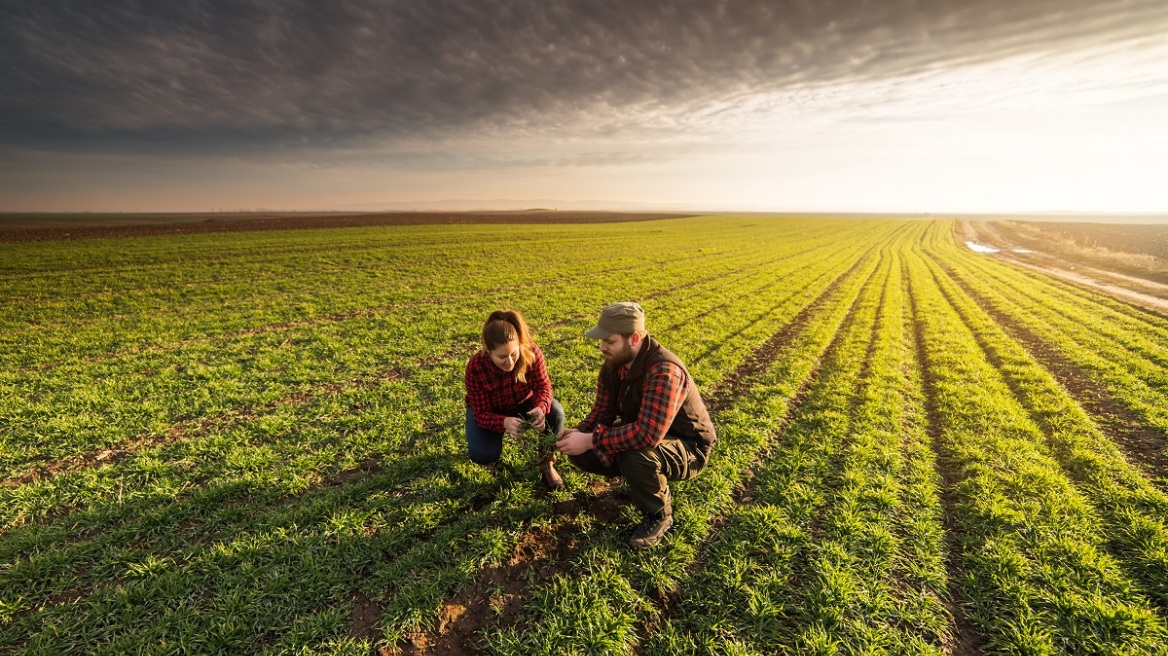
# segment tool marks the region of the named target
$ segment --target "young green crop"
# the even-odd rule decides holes
[[[649,638],[648,653],[774,652],[777,648],[805,654],[830,649],[853,654],[882,648],[899,653],[940,653],[939,644],[949,629],[939,600],[944,588],[944,569],[937,522],[939,508],[927,478],[921,482],[904,472],[913,485],[900,492],[885,488],[894,478],[880,475],[904,446],[900,433],[908,419],[891,415],[896,427],[881,435],[873,423],[888,405],[882,395],[893,393],[902,401],[912,397],[911,380],[902,374],[906,351],[899,307],[899,266],[888,257],[858,300],[792,422],[757,466],[749,498],[736,507],[702,557],[705,565],[680,587],[687,592],[673,618]],[[884,447],[881,464],[865,472],[863,462]],[[912,554],[917,564],[912,571],[898,571]],[[913,522],[929,527],[922,533]]]
[[[950,266],[930,262],[934,276],[950,304],[957,310],[995,366],[1001,371],[1014,394],[1045,433],[1052,453],[1085,496],[1091,500],[1105,525],[1103,531],[1111,552],[1126,565],[1145,592],[1162,606],[1168,607],[1168,527],[1164,519],[1168,514],[1168,495],[1154,486],[1137,467],[1133,467],[1082,408],[1078,406],[1048,372],[1044,370],[965,294],[962,287],[949,277]]]
[[[521,439],[525,439],[530,441],[534,441],[544,447],[548,447],[552,446],[558,441],[558,437],[547,429],[539,429],[535,428],[533,419],[520,415],[521,420],[518,427]]]
[[[1091,507],[1046,451],[1041,434],[981,351],[972,333],[945,299],[924,261],[918,258],[909,262],[912,296],[938,422],[938,451],[951,473],[955,521],[961,532],[962,584],[973,621],[980,626],[992,647],[1023,652],[1059,649],[1059,645],[1078,644],[1093,652],[1153,654],[1168,636],[1163,618],[1133,588],[1131,579],[1105,551],[1106,545]],[[1118,614],[1128,619],[1121,627],[1110,620]]]
[[[1055,285],[1046,303],[1024,275],[968,257],[954,243],[948,222],[700,216],[635,224],[398,227],[7,245],[0,280],[0,519],[0,652],[359,653],[462,642],[492,653],[757,653],[829,651],[928,653],[957,646],[984,651],[1098,641],[1102,617],[1127,617],[1113,629],[1114,644],[1139,654],[1163,625],[1160,494],[1116,453],[1081,410],[962,293],[968,284],[996,302],[1017,287],[1015,310],[1037,326],[1055,324],[1057,311],[1094,328],[1097,351],[1118,362],[1156,362],[1156,343],[1137,326],[1154,324],[1114,304]],[[487,473],[465,458],[462,376],[483,316],[500,306],[521,309],[533,327],[570,426],[590,408],[600,361],[594,341],[582,337],[605,302],[641,301],[652,333],[684,359],[712,409],[720,440],[707,472],[674,488],[676,526],[654,552],[631,553],[625,543],[637,512],[565,462],[563,491],[545,493],[536,466],[541,435],[508,442],[497,472]],[[495,258],[498,240],[518,244],[512,262]],[[1104,325],[1084,316],[1094,303],[1108,311]],[[985,518],[1020,525],[1024,541]],[[457,619],[462,604],[495,609]],[[1013,403],[1007,421],[981,423]],[[1064,537],[1048,513],[1075,529]],[[1031,569],[1022,578],[1006,576],[1014,565]],[[1027,604],[1036,617],[1012,619]]]
[[[273,445],[282,443],[286,438],[281,436],[281,425],[292,427],[293,423],[274,423],[261,414],[255,426],[262,429],[264,438],[258,445],[260,449],[256,455],[263,455],[262,461],[241,453],[233,455],[230,451],[208,451],[210,458],[228,458],[228,462],[238,463],[250,469],[255,467],[268,468],[284,459],[305,473],[301,475],[294,475],[290,477],[284,472],[279,473],[270,480],[282,480],[281,486],[272,490],[268,503],[277,508],[287,493],[296,494],[296,490],[302,489],[306,483],[311,487],[314,473],[320,471],[322,467],[329,468],[333,462],[350,462],[359,463],[360,453],[345,456],[342,452],[337,452],[335,447],[344,446],[353,438],[358,438],[358,443],[363,443],[374,448],[384,448],[375,440],[361,439],[361,432],[355,432],[350,428],[343,431],[347,439],[339,442],[327,437],[331,431],[325,426],[319,434],[325,439],[319,443],[326,449],[320,452],[321,458],[305,459],[305,441],[298,438],[287,443],[294,448],[284,456],[273,454],[275,458],[265,453],[271,447],[265,446],[264,442],[269,442]],[[219,510],[209,517],[206,512],[217,508],[216,502],[220,503],[225,499],[229,502],[222,512],[231,516],[243,513],[252,514],[250,502],[239,505],[231,503],[233,495],[223,496],[220,492],[212,495],[198,498],[198,505],[185,503],[181,498],[175,508],[181,508],[185,506],[196,512],[182,511],[177,516],[173,512],[157,514],[150,518],[150,524],[138,524],[137,519],[132,519],[132,524],[122,524],[133,532],[119,531],[109,534],[111,539],[94,541],[85,540],[76,544],[85,550],[77,554],[85,553],[98,556],[111,545],[121,542],[136,540],[140,541],[149,534],[141,531],[149,526],[153,526],[160,522],[164,525],[168,524],[191,523],[195,526],[202,524],[223,526],[222,519],[214,519]],[[137,457],[122,459],[115,464],[111,473],[115,475],[116,487],[116,501],[107,512],[99,512],[91,515],[91,526],[99,527],[110,521],[110,510],[114,513],[122,513],[124,509],[129,509],[131,514],[122,516],[128,518],[134,518],[136,512],[141,514],[141,508],[135,511],[132,509],[155,497],[141,495],[146,490],[139,488],[139,492],[134,492],[136,486],[151,480],[158,480],[152,477],[145,479],[138,477],[126,478],[116,475],[118,469],[125,469],[127,465],[134,465],[130,470],[135,470],[140,465],[151,461],[143,461]],[[288,418],[300,416],[307,417],[310,423],[320,423],[322,417],[333,417],[342,423],[353,424],[345,417],[352,413],[352,409],[361,405],[369,405],[372,399],[375,399],[377,394],[384,393],[384,389],[375,388],[364,390],[358,386],[353,392],[355,401],[320,406],[318,410],[313,410],[314,402],[302,407],[298,401],[283,407]],[[442,394],[441,390],[457,385],[458,375],[457,363],[452,363],[452,367],[444,370],[452,374],[441,382],[422,384],[422,379],[415,379],[411,384],[420,386],[419,406],[428,410],[432,408],[425,399],[428,397],[432,399]],[[187,476],[183,472],[190,467],[192,461],[189,456],[181,455],[181,451],[187,444],[196,445],[201,443],[212,444],[217,443],[201,440],[188,442],[175,442],[173,447],[166,445],[163,451],[179,449],[179,452],[159,454],[163,457],[149,466],[157,470],[157,466],[169,467],[166,463],[173,462],[179,464],[178,468],[172,468],[176,475]],[[581,315],[578,326],[564,327],[565,336],[570,334],[573,341],[578,341],[578,332],[583,330],[584,316],[590,316],[594,310],[590,310]],[[198,485],[216,489],[228,490],[232,488],[214,484],[195,469],[189,479],[201,481]],[[255,499],[257,492],[262,492],[269,483],[257,481],[237,489],[248,492],[248,496]],[[70,595],[68,579],[57,579],[63,582],[54,588],[56,592],[50,590],[45,592],[46,595],[55,596],[61,594]],[[249,437],[251,421],[249,420],[240,426],[246,429],[239,432],[243,438],[238,444],[255,444],[255,438]],[[382,466],[395,467],[394,471],[409,472],[405,462],[387,462]],[[158,493],[170,494],[174,487],[163,479],[157,487]],[[230,521],[226,525],[226,533],[213,533],[199,540],[216,540],[216,535],[229,535],[232,530]],[[223,473],[223,482],[227,484],[236,473],[229,469]],[[166,544],[181,545],[183,538],[179,535],[177,544],[169,535]],[[98,560],[92,571],[101,571],[103,560]],[[220,450],[233,442],[232,440],[218,442]],[[76,476],[66,475],[60,482],[63,483]],[[161,551],[157,557],[162,559],[167,551]],[[431,518],[432,512],[418,517]],[[301,455],[289,459],[290,455],[297,452]],[[322,396],[320,401],[326,401],[329,396]],[[457,453],[458,448],[451,448],[451,452]],[[309,454],[313,451],[314,447],[309,446]],[[438,517],[434,517],[439,522],[445,521]],[[342,456],[341,461],[337,461],[338,454]],[[304,399],[311,401],[313,397],[309,396]],[[71,498],[71,493],[69,497],[58,497],[62,499]],[[340,388],[339,392],[344,392],[344,388]],[[413,432],[407,429],[407,435]],[[73,513],[75,520],[78,513]],[[117,522],[125,520],[112,519]],[[92,471],[103,471],[104,468]],[[84,470],[79,474],[87,474]],[[49,480],[57,482],[57,478]],[[47,544],[46,540],[39,544]],[[457,490],[452,491],[458,496]],[[111,489],[107,494],[113,494]],[[450,579],[454,581],[465,579]],[[653,281],[646,281],[651,285]],[[359,458],[354,461],[353,456]],[[208,465],[214,461],[209,460]],[[407,484],[403,482],[396,485]],[[467,492],[460,493],[465,496]],[[392,412],[391,408],[385,409]],[[72,526],[77,526],[75,521]],[[451,415],[457,414],[451,411]]]

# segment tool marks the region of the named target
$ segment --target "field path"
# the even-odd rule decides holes
[[[1097,290],[1118,298],[1168,315],[1168,285],[1151,280],[1096,268],[1062,259],[1048,253],[1032,253],[1041,257],[1041,263],[1019,257],[1016,253],[1017,246],[1007,241],[987,223],[981,222],[975,227],[973,222],[963,221],[960,228],[970,241],[987,244],[1000,250],[992,256],[1009,263]],[[1109,281],[1109,279],[1127,282],[1129,287]],[[1132,289],[1132,285],[1148,291]]]

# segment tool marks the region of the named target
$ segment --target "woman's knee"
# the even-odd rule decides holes
[[[472,409],[468,407],[466,413],[466,436],[468,457],[477,464],[488,464],[498,460],[502,450],[502,434],[497,434],[482,429],[475,423]]]
[[[468,455],[470,460],[476,464],[485,465],[497,462],[502,451],[491,453],[483,451],[477,451],[472,449],[468,449]]]
[[[552,434],[558,434],[563,427],[565,419],[565,412],[562,406],[557,400],[553,399],[551,405],[551,409],[546,418],[548,429]]]
[[[497,461],[501,455],[502,447],[502,441],[500,437],[497,444],[492,444],[487,440],[473,440],[468,434],[467,447],[468,458],[477,464],[488,464]]]

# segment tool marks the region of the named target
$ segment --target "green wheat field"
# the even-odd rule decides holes
[[[20,654],[866,654],[1168,654],[1168,318],[966,249],[952,221],[711,216],[608,224],[426,225],[0,243],[0,652]],[[676,525],[657,550],[635,553],[624,542],[639,518],[618,484],[563,466],[567,489],[547,493],[540,483],[535,438],[508,442],[496,473],[477,468],[464,456],[463,371],[488,312],[516,308],[528,318],[571,426],[589,411],[601,355],[584,335],[605,303],[641,302],[650,332],[689,364],[720,434],[709,468],[692,481],[673,484]]]

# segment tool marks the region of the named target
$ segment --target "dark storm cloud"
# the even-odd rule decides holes
[[[0,0],[0,143],[37,148],[79,148],[174,152],[285,147],[356,147],[366,140],[382,142],[477,130],[571,130],[591,120],[628,111],[678,111],[747,92],[785,89],[813,83],[883,78],[1021,53],[1055,51],[1154,34],[1165,26],[1163,1],[1076,2],[1063,0],[790,0],[775,2],[735,0],[557,0],[330,2],[319,0],[211,0],[184,2]]]

